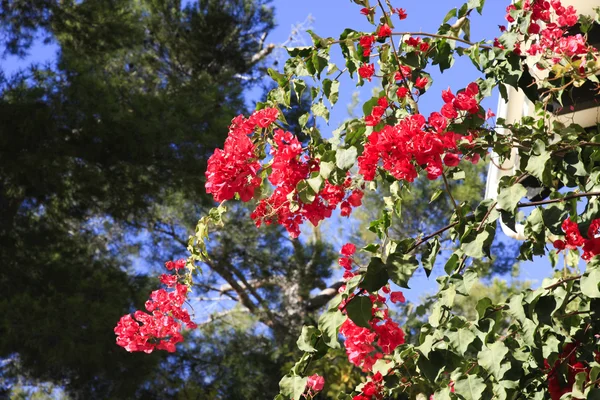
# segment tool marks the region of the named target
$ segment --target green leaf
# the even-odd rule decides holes
[[[487,225],[485,229],[479,233],[472,231],[462,242],[461,248],[467,256],[475,258],[481,258],[485,256],[490,257],[490,247],[494,238],[495,229],[493,225]]]
[[[545,177],[546,164],[551,157],[551,153],[545,150],[545,144],[541,139],[537,139],[533,146],[533,150],[534,154],[530,156],[527,164],[526,171],[535,177],[541,182],[548,183]]]
[[[466,352],[469,345],[475,340],[476,336],[467,328],[462,328],[455,331],[449,331],[445,333],[449,340],[450,345],[459,352],[460,355],[464,355]]]
[[[307,381],[307,377],[293,376],[284,376],[281,380],[279,384],[280,388],[280,393],[288,398],[297,400],[301,398],[305,390]]]
[[[493,304],[491,300],[489,299],[490,298],[484,297],[477,302],[476,309],[478,313],[480,319],[484,317],[486,313],[486,310]]]
[[[505,372],[510,368],[510,364],[504,362],[507,354],[509,350],[503,342],[498,341],[488,345],[484,346],[477,356],[479,364],[494,375],[497,380],[501,380]]]
[[[572,387],[572,398],[576,399],[580,399],[589,398],[585,393],[585,387],[587,379],[587,372],[578,372],[575,377],[575,381]]]
[[[469,0],[467,4],[467,6],[471,9],[475,8],[480,15],[482,14],[482,12],[485,2],[485,0]]]
[[[471,294],[471,290],[473,287],[479,280],[477,272],[473,269],[468,269],[464,272],[463,277],[463,282],[468,294]]]
[[[443,22],[444,24],[450,21],[451,19],[456,17],[458,9],[457,8],[453,8],[447,13],[443,20]]]
[[[342,323],[346,320],[346,316],[342,314],[342,312],[336,309],[337,310],[329,310],[321,315],[319,319],[318,325],[319,329],[322,333],[322,337],[327,346],[335,349],[340,347],[339,343],[338,338],[339,329]]]
[[[517,206],[518,202],[528,193],[524,186],[519,183],[516,183],[509,187],[501,189],[498,196],[498,204],[501,209],[506,211],[513,212]]]
[[[323,82],[323,91],[325,95],[331,103],[332,105],[336,103],[338,100],[339,96],[339,92],[340,82],[337,80],[332,81],[326,78]]]
[[[548,359],[553,353],[558,353],[561,342],[557,339],[555,335],[551,334],[547,336],[543,342],[542,350],[542,354],[544,358],[544,359]]]
[[[526,317],[523,305],[523,294],[512,295],[508,304],[509,308],[508,307],[507,313],[512,316],[523,325],[525,323]]]
[[[282,87],[287,85],[288,84],[288,80],[286,76],[278,72],[271,68],[268,68],[267,71],[270,77],[276,82],[277,82],[278,86]]]
[[[430,204],[436,200],[444,191],[443,189],[439,189],[435,191],[431,197],[429,204]]]
[[[312,105],[311,109],[314,115],[322,117],[327,122],[329,119],[329,111],[322,101],[320,101]]]
[[[371,327],[369,322],[372,318],[372,312],[373,306],[372,302],[370,298],[366,296],[357,296],[350,301],[346,307],[346,310],[349,318],[357,325],[361,327],[370,329]]]
[[[313,326],[303,326],[301,334],[297,341],[297,345],[300,350],[311,353],[318,351],[314,346],[315,343],[320,334],[319,330]]]
[[[600,298],[600,292],[599,288],[600,280],[600,263],[596,258],[587,265],[587,272],[582,276],[580,281],[581,287],[581,292],[586,296],[593,298]]]
[[[434,238],[434,239],[425,244],[424,250],[421,257],[421,261],[425,270],[427,276],[428,278],[434,266],[436,259],[438,253],[441,247],[438,236]]]
[[[386,264],[388,274],[390,279],[399,286],[405,288],[409,288],[408,282],[419,265],[415,256],[409,255],[399,254],[395,253],[388,256]]]
[[[456,393],[462,396],[467,400],[482,400],[482,395],[486,388],[484,381],[481,377],[473,375],[467,375],[466,377],[458,380],[455,384],[455,389]]]
[[[377,374],[378,371],[382,376],[386,376],[390,370],[394,368],[396,364],[393,360],[388,360],[380,359],[376,361],[371,370],[373,374]]]
[[[357,147],[352,146],[347,149],[341,148],[337,149],[336,154],[336,165],[339,169],[346,170],[350,168],[355,164],[357,157]]]
[[[317,177],[311,178],[306,180],[311,189],[316,193],[319,193],[324,182],[324,179],[319,175],[315,176]]]
[[[368,265],[366,273],[362,282],[359,286],[369,292],[373,292],[377,291],[387,283],[389,279],[388,272],[385,265],[379,257],[373,257]]]

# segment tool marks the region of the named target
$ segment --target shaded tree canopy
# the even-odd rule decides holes
[[[74,398],[129,398],[135,396],[163,357],[159,355],[131,356],[114,345],[113,323],[134,305],[140,307],[157,283],[132,269],[132,260],[140,254],[140,244],[148,235],[148,228],[162,227],[160,213],[177,199],[202,204],[205,160],[222,140],[232,117],[244,109],[243,92],[253,81],[256,68],[271,48],[263,46],[266,35],[274,25],[268,1],[233,0],[223,1],[203,0],[183,4],[177,1],[124,1],[40,2],[4,1],[0,4],[0,38],[4,53],[25,56],[38,37],[58,45],[56,65],[32,65],[13,76],[0,76],[0,248],[1,334],[0,357],[6,358],[2,371],[3,390],[9,390],[19,375],[32,382],[48,380],[63,386]],[[197,216],[197,207],[187,211]]]

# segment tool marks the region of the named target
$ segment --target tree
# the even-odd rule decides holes
[[[364,190],[388,192],[381,215],[369,225],[376,238],[358,251],[351,242],[342,247],[339,264],[346,269],[345,284],[321,315],[317,324],[304,326],[297,345],[304,353],[280,382],[279,400],[317,397],[323,385],[312,362],[341,347],[338,334],[342,333],[349,361],[365,372],[364,381],[350,394],[340,393],[338,398],[359,400],[389,398],[593,398],[599,394],[598,321],[600,232],[597,127],[574,124],[560,107],[569,97],[573,112],[585,107],[586,87],[597,88],[598,51],[586,41],[600,19],[577,15],[573,7],[563,7],[559,1],[516,2],[508,7],[506,18],[512,24],[496,40],[472,42],[469,30],[472,11],[483,12],[484,1],[471,1],[449,12],[437,33],[398,32],[393,23],[406,18],[405,11],[380,0],[372,7],[367,0],[355,0],[374,27],[371,33],[346,29],[339,38],[322,38],[311,32],[313,47],[292,49],[282,72],[268,71],[278,85],[247,119],[241,116],[233,121],[223,150],[216,151],[208,162],[206,190],[221,204],[200,221],[190,242],[184,282],[191,283],[190,277],[201,262],[210,262],[209,228],[222,226],[228,200],[258,201],[251,218],[259,225],[281,224],[295,240],[300,234],[299,225],[307,220],[316,226],[339,206],[344,216],[362,204]],[[519,223],[524,229],[518,260],[544,255],[555,267],[560,253],[565,264],[535,290],[527,288],[496,303],[487,296],[476,302],[477,315],[459,316],[453,308],[459,296],[474,298],[479,278],[477,260],[492,258],[492,245],[498,223],[516,230]],[[403,293],[390,289],[389,282],[405,288],[414,272],[422,267],[428,274],[441,250],[439,236],[447,232],[452,248],[439,281],[440,288],[426,323],[421,325],[417,343],[406,343],[404,332],[390,314],[388,303],[403,302]],[[440,229],[414,237],[393,235],[390,229],[405,196],[420,174],[430,180],[440,179],[451,206]],[[310,116],[328,119],[330,107],[336,103],[339,81],[321,75],[326,70],[357,77],[358,86],[374,79],[380,84],[377,94],[362,107],[366,116],[346,121],[329,141],[323,139],[316,126],[304,123]],[[517,167],[500,178],[496,195],[473,206],[467,201],[457,202],[450,187],[465,176],[461,162],[477,163],[492,150],[502,164],[507,159],[518,160]],[[481,75],[465,88],[442,91],[444,107],[426,117],[419,113],[418,99],[432,90],[432,79],[426,69],[432,64],[445,71],[459,55],[469,57]],[[522,90],[533,104],[535,114],[516,121],[494,120],[478,104],[496,88],[507,102],[509,91]],[[306,87],[306,75],[320,85],[312,91],[312,111],[298,119],[311,141],[305,146],[292,134],[280,129],[285,123],[278,108],[289,106],[292,92]],[[338,45],[345,57],[345,68],[332,65],[329,54]],[[137,343],[141,337],[127,334],[121,340]],[[579,254],[587,263],[584,274],[579,269]],[[519,212],[523,209],[533,209],[528,215]],[[170,338],[155,336],[159,342]]]
[[[202,188],[207,157],[221,140],[229,120],[245,109],[243,91],[253,84],[261,61],[273,48],[263,43],[272,26],[272,11],[265,0],[204,1],[183,4],[179,1],[39,2],[6,1],[0,8],[2,46],[6,53],[25,55],[37,36],[59,45],[56,66],[33,65],[12,77],[2,76],[0,83],[0,243],[2,310],[0,356],[13,361],[1,364],[4,392],[22,377],[27,382],[50,381],[62,386],[75,398],[134,398],[165,358],[158,355],[129,357],[114,345],[114,336],[108,327],[124,313],[144,303],[153,280],[132,270],[132,257],[139,255],[147,236],[156,241],[162,229],[172,226],[162,213],[174,205],[194,201],[195,206],[184,211],[197,220],[201,207],[209,202]],[[179,233],[186,227],[176,226]]]

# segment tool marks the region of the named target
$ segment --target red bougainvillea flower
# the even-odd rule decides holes
[[[428,82],[428,78],[426,77],[418,77],[415,82],[415,87],[419,88],[420,89],[424,89]]]
[[[360,48],[361,46],[363,50],[363,56],[365,57],[369,57],[371,53],[372,47],[375,41],[375,37],[372,35],[364,35],[359,41]]]
[[[391,299],[392,303],[396,303],[398,302],[405,303],[406,301],[406,300],[402,292],[398,291],[394,292],[391,292],[390,297],[390,301]]]
[[[223,150],[219,149],[209,158],[205,175],[207,180],[205,185],[207,193],[211,193],[217,202],[232,199],[237,193],[242,201],[249,201],[254,196],[255,190],[263,182],[257,174],[261,166],[257,158],[256,148],[249,136],[258,128],[268,128],[277,118],[280,112],[274,108],[265,108],[254,113],[246,120],[242,115],[235,118],[229,128],[229,133],[224,145]]]
[[[394,10],[396,14],[398,14],[399,19],[402,20],[406,19],[407,18],[407,14],[405,9],[401,8],[397,8]]]
[[[378,29],[377,30],[377,35],[379,38],[383,38],[388,37],[391,35],[392,31],[388,24],[383,23],[385,24],[380,25]]]
[[[132,314],[123,315],[114,329],[117,344],[130,352],[142,351],[149,354],[154,350],[165,350],[173,353],[176,349],[176,344],[184,341],[180,331],[182,327],[181,323],[185,324],[188,328],[193,329],[197,326],[192,320],[187,310],[182,308],[187,298],[188,287],[177,283],[177,276],[164,274],[160,278],[160,282],[175,289],[169,292],[163,289],[153,291],[145,306],[148,313],[141,311],[136,311]],[[169,270],[177,270],[182,260],[165,263]]]
[[[350,257],[354,254],[356,250],[356,246],[354,244],[350,243],[345,243],[347,244],[343,245],[340,252],[343,256]]]
[[[318,374],[314,374],[316,375],[309,376],[307,380],[307,384],[306,385],[308,389],[314,391],[314,392],[318,392],[322,390],[324,386],[325,382],[325,381],[324,377],[318,375]]]
[[[358,70],[359,76],[370,81],[375,72],[374,65],[372,64],[365,64],[358,68]]]
[[[567,218],[561,225],[562,229],[565,233],[566,245],[567,248],[572,250],[584,244],[584,240],[580,233],[577,223]]]
[[[185,259],[180,259],[176,261],[167,261],[165,264],[165,268],[170,271],[173,270],[180,270],[184,268],[185,268],[185,263],[186,263]]]

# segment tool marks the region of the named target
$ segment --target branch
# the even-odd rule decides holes
[[[255,64],[262,60],[266,57],[271,53],[272,53],[275,48],[275,45],[271,43],[266,47],[261,50],[252,56],[251,61],[250,59],[251,64]]]
[[[318,309],[326,304],[330,300],[338,294],[338,289],[346,283],[343,281],[338,281],[327,288],[322,290],[320,293],[310,299],[309,300],[306,309],[309,311],[313,311]]]
[[[414,250],[417,247],[426,242],[432,238],[452,228],[457,225],[458,225],[459,222],[457,221],[440,229],[429,235],[424,237],[418,241],[406,251],[407,254]]]
[[[577,198],[586,197],[600,196],[600,192],[590,192],[586,193],[579,193],[563,197],[563,198],[538,201],[525,203],[518,203],[517,206],[518,208],[535,206],[561,202],[568,200]]]
[[[564,283],[575,280],[579,279],[583,275],[579,275],[575,276],[563,279],[555,283],[544,288],[546,290],[550,290],[560,286]]]
[[[253,288],[260,288],[268,285],[272,285],[276,284],[275,277],[260,280],[256,279],[248,280],[247,284]],[[223,284],[216,290],[222,294],[236,290],[229,284]],[[241,286],[245,283],[241,281],[237,281],[237,285]]]
[[[232,308],[221,312],[210,314],[209,319],[205,321],[198,324],[198,327],[201,328],[227,316],[232,314],[239,313],[246,313],[250,311],[248,309]]]
[[[390,35],[395,36],[406,36],[404,35],[413,36],[422,36],[442,39],[453,40],[472,46],[476,45],[480,48],[485,49],[492,49],[492,47],[472,42],[462,39],[458,37],[446,35],[434,34],[422,32],[394,32]],[[340,40],[329,41],[329,44],[335,44],[339,43],[343,41],[350,40],[354,41],[356,39],[346,39]]]

